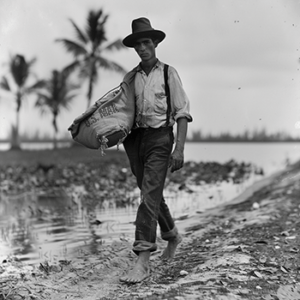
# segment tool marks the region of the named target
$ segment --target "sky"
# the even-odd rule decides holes
[[[11,55],[22,54],[28,61],[36,56],[37,60],[33,70],[37,78],[49,78],[53,69],[61,69],[72,61],[72,56],[54,39],[61,38],[76,39],[75,33],[69,19],[71,18],[80,28],[84,28],[88,11],[102,9],[109,15],[106,25],[108,43],[131,34],[131,21],[139,17],[149,17],[153,28],[166,32],[166,38],[157,48],[157,58],[177,69],[190,102],[190,106],[193,122],[189,124],[189,133],[200,130],[204,133],[218,134],[225,131],[234,134],[265,128],[269,133],[283,131],[293,136],[300,136],[300,0],[294,0],[122,0],[0,0],[0,76],[9,76],[7,63]],[[41,133],[52,133],[51,116],[42,116],[34,107],[36,96],[29,96],[24,101],[20,115],[20,132],[34,134],[37,130]],[[87,86],[83,84],[70,110],[62,112],[58,119],[58,124],[61,136],[67,133],[67,129],[76,117],[85,111]],[[5,137],[15,121],[15,100],[10,94],[0,91],[0,138]],[[122,75],[109,71],[101,71],[99,80],[94,90],[93,102],[122,81]],[[102,54],[121,65],[129,71],[140,62],[137,54],[131,49],[125,49],[120,51]]]

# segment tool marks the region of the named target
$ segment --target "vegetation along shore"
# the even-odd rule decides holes
[[[131,250],[132,240],[121,239],[110,245],[100,245],[96,254],[82,253],[74,259],[61,261],[54,265],[46,261],[37,265],[27,265],[15,257],[9,257],[0,263],[0,299],[47,299],[51,300],[72,299],[212,299],[300,299],[299,275],[300,265],[299,259],[300,163],[296,163],[282,171],[258,182],[232,201],[189,217],[178,218],[176,222],[184,237],[175,259],[169,262],[160,260],[160,250],[164,248],[164,241],[158,240],[159,250],[151,256],[151,279],[136,285],[121,284],[118,278],[133,265],[135,257]],[[135,199],[126,198],[126,191],[130,190],[134,179],[129,171],[127,159],[122,151],[108,151],[102,158],[98,152],[80,147],[73,147],[69,149],[34,151],[3,151],[0,156],[0,168],[1,186],[0,201],[7,197],[28,191],[54,193],[78,184],[83,184],[87,192],[84,205],[93,207],[105,198],[123,205]],[[238,163],[233,160],[223,164],[213,162],[201,163],[187,162],[180,172],[168,175],[167,186],[192,194],[191,186],[228,181],[236,184],[241,182],[254,172],[262,174],[263,170],[246,162]]]

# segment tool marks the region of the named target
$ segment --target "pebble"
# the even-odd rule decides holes
[[[185,276],[188,275],[188,272],[184,270],[181,270],[180,273],[181,276]]]

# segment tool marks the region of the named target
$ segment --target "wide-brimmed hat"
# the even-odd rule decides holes
[[[140,38],[147,37],[153,38],[158,41],[159,44],[165,37],[165,33],[159,30],[155,30],[151,25],[150,21],[146,18],[145,17],[141,17],[132,21],[132,34],[128,35],[127,37],[123,39],[123,44],[128,47],[134,47],[136,40]]]

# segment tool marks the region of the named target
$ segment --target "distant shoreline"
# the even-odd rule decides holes
[[[187,140],[188,143],[300,143],[300,140],[203,140],[197,141]]]
[[[55,142],[51,139],[48,139],[38,140],[33,139],[29,140],[21,140],[20,143],[52,143]],[[60,143],[71,143],[74,141],[70,139],[58,139],[57,142]],[[11,143],[11,141],[6,139],[0,139],[0,143]]]
[[[185,142],[189,143],[300,143],[300,140],[220,140],[222,139],[218,140],[204,139],[206,140],[196,140],[198,141],[188,140]],[[50,140],[47,139],[43,140],[21,140],[21,143],[37,143],[41,144],[46,143],[53,143],[53,140],[49,139]],[[56,141],[59,143],[73,143],[73,140],[69,139],[60,139]],[[10,144],[10,140],[4,139],[0,139],[0,143],[3,144]]]

